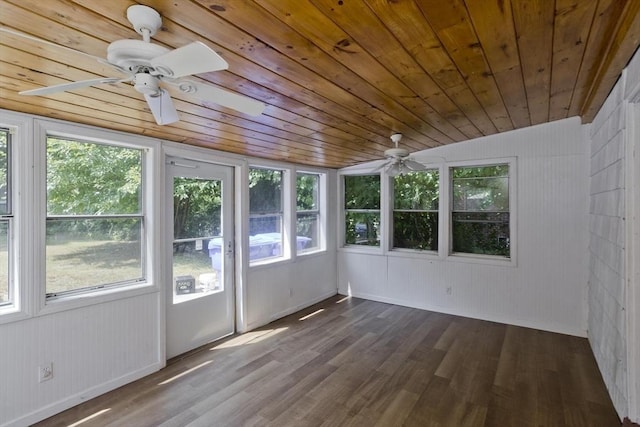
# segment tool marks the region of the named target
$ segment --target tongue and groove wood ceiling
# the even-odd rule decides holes
[[[157,126],[144,100],[129,83],[108,84],[44,96],[22,96],[19,91],[79,80],[121,75],[80,52],[105,58],[108,43],[123,38],[139,39],[126,17],[126,8],[135,3],[129,0],[10,0],[0,2],[0,25],[53,43],[48,44],[0,31],[0,108],[36,114],[241,154],[311,165],[338,168],[382,158],[384,150],[391,147],[390,135],[398,131],[405,136],[400,145],[415,151],[574,116],[590,123],[638,46],[640,38],[640,0],[202,0],[140,1],[160,12],[164,26],[151,40],[172,49],[198,40],[208,44],[229,63],[229,70],[197,75],[199,79],[266,103],[264,114],[255,118],[209,103],[203,103],[169,87],[181,120],[170,125]]]

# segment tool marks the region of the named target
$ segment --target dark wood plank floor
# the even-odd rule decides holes
[[[43,426],[66,426],[92,416],[80,425],[121,426],[454,426],[621,426],[609,397],[586,339],[351,298],[337,296],[255,331],[210,345],[170,362],[162,371],[66,411],[39,424]]]

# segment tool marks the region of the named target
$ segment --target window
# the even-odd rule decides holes
[[[297,209],[296,230],[296,245],[298,253],[302,253],[309,252],[320,249],[319,229],[320,225],[320,213],[319,198],[320,174],[302,173],[297,173],[296,192],[296,205]]]
[[[451,167],[452,187],[452,252],[458,253],[483,254],[510,257],[510,220],[509,191],[509,165],[505,164],[470,167]]]
[[[345,231],[345,243],[348,245],[357,245],[380,246],[379,228],[380,222],[380,175],[344,175],[344,182]]]
[[[46,262],[46,297],[53,297],[136,283],[144,281],[144,221],[142,168],[144,156],[142,150],[54,137],[49,136],[46,143],[47,177]]]
[[[0,129],[0,307],[13,304],[12,276],[10,267],[12,254],[11,247],[12,212],[11,199],[10,138],[11,135],[7,129]]]
[[[393,248],[400,248],[438,251],[438,219],[439,197],[439,174],[437,170],[426,170],[428,171],[413,172],[402,175],[395,176],[393,183],[394,204],[393,213]]]
[[[282,257],[283,221],[283,171],[270,169],[256,168],[250,168],[249,175],[249,202],[250,206],[249,219],[249,229],[250,261],[268,258]]]

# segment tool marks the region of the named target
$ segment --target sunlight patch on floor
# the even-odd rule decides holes
[[[95,418],[111,410],[112,409],[108,408],[99,411],[76,422],[67,426],[68,427],[74,427],[78,426]]]
[[[209,360],[202,363],[201,364],[189,369],[166,380],[159,383],[158,385],[163,385],[167,384],[188,374],[198,369],[211,363],[213,361]]]
[[[325,310],[323,309],[318,309],[316,311],[304,316],[300,318],[299,317],[299,321],[303,321],[316,315],[319,314]]]
[[[261,330],[248,332],[233,338],[211,348],[210,351],[221,349],[228,348],[236,347],[248,344],[253,344],[264,340],[288,329],[288,327],[281,327],[283,328],[267,329]]]

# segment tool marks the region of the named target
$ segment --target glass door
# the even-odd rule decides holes
[[[171,281],[169,285],[167,304],[167,358],[173,357],[230,334],[234,332],[233,276],[234,252],[233,219],[233,168],[201,162],[176,158],[168,158],[167,189],[171,208],[170,225],[173,238],[171,246]]]

